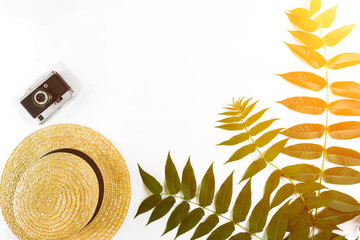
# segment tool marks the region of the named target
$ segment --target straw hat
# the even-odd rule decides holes
[[[128,210],[131,195],[129,174],[125,163],[122,157],[115,147],[102,135],[88,128],[70,124],[62,124],[44,128],[32,134],[23,140],[13,152],[7,162],[1,178],[0,189],[0,204],[4,218],[12,231],[20,239],[111,239],[119,229],[124,220]]]

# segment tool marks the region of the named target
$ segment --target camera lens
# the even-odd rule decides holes
[[[34,102],[38,105],[43,106],[47,104],[50,100],[50,96],[46,91],[42,90],[38,90],[34,95],[33,98]]]

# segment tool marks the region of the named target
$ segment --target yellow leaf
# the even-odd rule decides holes
[[[326,28],[330,27],[333,22],[334,21],[336,16],[336,12],[338,4],[333,7],[323,12],[315,18],[315,20],[321,28]]]
[[[315,49],[319,49],[323,44],[321,39],[315,35],[310,33],[308,33],[301,31],[289,31],[292,35],[294,37],[299,41],[310,48]]]
[[[325,131],[325,126],[324,126],[320,124],[312,124],[307,123],[303,124],[299,124],[291,127],[281,132],[281,134],[282,134],[288,137],[298,139],[311,139],[318,138],[322,137]]]
[[[309,160],[320,158],[322,156],[324,149],[323,147],[317,144],[309,143],[299,143],[301,144],[297,144],[289,146],[288,146],[282,150],[282,153],[287,155],[290,156],[297,158]]]
[[[314,14],[314,13],[318,12],[321,8],[321,0],[311,0],[310,5],[310,12]]]
[[[325,109],[327,104],[324,100],[318,98],[308,97],[293,97],[289,98],[279,102],[280,103],[289,108],[295,111],[302,113],[310,114],[315,115],[319,115],[323,113]]]
[[[310,11],[306,9],[302,8],[298,8],[288,11],[290,12],[298,17],[302,18],[306,18],[309,19],[312,15]]]
[[[335,82],[331,84],[330,88],[332,93],[335,95],[351,98],[358,99],[360,100],[360,84],[357,83],[352,81],[343,81],[339,82]]]
[[[277,74],[289,82],[299,86],[310,90],[319,91],[323,89],[327,84],[326,80],[323,78],[313,73],[309,72],[288,72],[290,73],[281,74]]]
[[[337,139],[351,139],[360,137],[360,122],[354,121],[348,121],[346,122],[342,122],[330,125],[329,128],[329,134],[332,138]]]
[[[332,102],[330,105],[330,111],[331,113],[336,115],[351,116],[360,116],[360,101],[354,100],[339,100]]]
[[[300,45],[290,44],[286,43],[290,50],[294,53],[300,58],[311,66],[316,69],[318,69],[322,67],[326,64],[326,61],[323,56],[314,50],[308,47]]]
[[[327,62],[327,66],[332,69],[339,69],[352,66],[359,64],[360,64],[360,54],[358,53],[343,53],[334,57]]]
[[[352,29],[357,25],[355,24],[349,24],[351,25],[346,25],[330,32],[322,38],[322,42],[327,46],[334,46],[337,44],[352,32]]]
[[[318,25],[315,21],[305,17],[302,15],[297,15],[293,13],[286,13],[291,23],[303,30],[309,32],[313,32],[317,30],[318,29]]]

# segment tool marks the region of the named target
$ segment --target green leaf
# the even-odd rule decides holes
[[[343,53],[334,57],[327,61],[327,66],[331,69],[340,69],[360,64],[360,54],[358,53]]]
[[[229,159],[226,163],[227,163],[239,160],[245,157],[256,150],[256,145],[254,144],[249,144],[247,145],[246,145],[237,150]]]
[[[141,168],[139,164],[138,165],[139,171],[143,182],[144,184],[147,188],[150,191],[154,194],[159,194],[161,193],[163,189],[159,182],[152,176],[146,172]]]
[[[231,138],[230,139],[219,144],[217,145],[235,145],[245,141],[249,139],[249,134],[246,132],[239,134]]]
[[[301,197],[297,197],[289,206],[289,209],[291,209],[291,211],[288,211],[288,227],[289,231],[293,230],[300,220],[299,216],[301,216],[308,213],[308,211]],[[303,194],[303,198],[306,199],[304,195]]]
[[[235,202],[233,210],[233,223],[237,223],[245,221],[246,218],[251,206],[251,178],[245,185],[240,192]]]
[[[291,35],[306,46],[312,49],[319,49],[323,44],[321,39],[317,36],[313,34],[301,31],[288,31]]]
[[[254,136],[263,131],[269,127],[270,127],[272,123],[280,119],[269,119],[271,120],[267,120],[259,123],[253,127],[249,130],[250,135]]]
[[[190,209],[190,206],[188,202],[184,201],[178,205],[171,214],[167,222],[166,228],[163,234],[164,235],[168,232],[172,230],[178,226],[184,219],[187,215]]]
[[[330,240],[332,235],[332,230],[324,229],[324,230],[315,235],[314,240]]]
[[[316,69],[319,69],[323,67],[326,63],[326,61],[323,56],[316,51],[308,47],[300,45],[292,44],[285,43],[294,54],[306,63],[312,67]]]
[[[330,112],[335,115],[352,116],[360,116],[360,101],[356,100],[341,99],[330,103],[329,108]]]
[[[313,182],[319,179],[320,174],[321,170],[319,168],[312,165],[306,164],[298,164],[294,165],[291,165],[283,168],[282,171],[284,175],[285,176],[291,178],[291,179],[303,182]]]
[[[270,195],[267,194],[256,204],[250,216],[249,221],[249,231],[252,233],[262,232],[265,226],[267,218],[270,208],[269,206],[270,202],[269,197],[270,199]]]
[[[148,211],[149,211],[155,207],[161,200],[162,199],[160,195],[154,194],[144,200],[140,205],[134,218],[135,218],[139,215]]]
[[[152,213],[147,224],[147,225],[161,218],[167,214],[171,209],[175,203],[176,202],[174,197],[170,196],[164,199],[159,203],[157,205],[152,212]]]
[[[283,74],[277,74],[286,80],[287,81],[298,86],[311,90],[315,91],[319,91],[323,89],[327,84],[326,80],[320,76],[310,72],[306,72],[301,71],[297,72],[291,72]]]
[[[264,157],[267,162],[270,162],[274,160],[281,152],[285,146],[288,140],[288,138],[283,140],[282,140],[278,142],[273,145],[265,152]]]
[[[259,101],[257,101],[253,103],[249,106],[245,108],[243,112],[242,112],[240,117],[244,119],[245,118],[247,117],[249,113],[253,110],[255,106],[258,102]]]
[[[334,168],[330,168],[325,170],[324,173],[324,181],[328,183],[337,184],[347,185],[360,183],[360,172],[357,171],[353,169],[346,167],[336,167]]]
[[[169,192],[169,193],[173,195],[178,193],[179,192],[181,188],[179,176],[175,166],[172,160],[169,151],[168,155],[165,168],[165,177],[167,188]]]
[[[205,207],[211,205],[213,201],[215,189],[215,179],[213,169],[213,164],[211,164],[211,165],[205,174],[202,180],[202,181],[199,194],[199,202],[200,206]]]
[[[232,172],[229,176],[224,182],[219,189],[217,193],[215,201],[215,205],[216,213],[218,214],[222,214],[227,212],[231,201],[233,188],[233,173],[235,172]]]
[[[335,6],[323,12],[315,18],[315,20],[319,25],[322,28],[329,28],[333,22],[335,20],[337,7],[339,5],[335,5]]]
[[[189,200],[194,198],[196,195],[196,187],[197,189],[195,174],[194,176],[194,171],[190,161],[190,156],[185,166],[182,175],[182,180],[181,184],[183,195],[185,200]]]
[[[228,123],[230,124],[225,124],[218,126],[215,127],[218,128],[230,131],[240,130],[244,129],[244,124],[240,123]]]
[[[290,232],[289,236],[289,240],[299,240],[308,239],[310,231],[310,226],[311,228],[312,224],[310,220],[310,216],[308,215],[307,214],[305,218],[301,217],[299,220],[299,221],[295,226]]]
[[[245,122],[245,126],[248,127],[250,126],[261,118],[263,115],[269,108],[265,109],[264,109],[256,113],[248,118]]]
[[[231,221],[220,226],[211,233],[207,240],[224,240],[230,237],[233,232],[234,232],[235,228],[234,224]]]
[[[201,208],[197,208],[188,213],[187,215],[183,221],[181,223],[178,229],[175,239],[179,236],[189,231],[195,227],[198,224],[205,214],[203,209]]]
[[[289,128],[280,133],[288,137],[298,139],[313,139],[322,137],[325,131],[325,127],[321,124],[309,124],[307,123],[303,124],[299,124]]]
[[[316,216],[317,218],[329,221],[336,225],[338,225],[345,222],[350,220],[359,215],[359,213],[345,213],[330,209],[331,208],[326,208],[318,214]]]
[[[264,194],[270,194],[276,189],[279,184],[281,175],[281,171],[279,170],[275,170],[269,177],[266,182],[264,190]]]
[[[267,235],[268,239],[269,240],[282,240],[285,235],[287,228],[288,217],[287,214],[289,202],[287,202],[274,214],[268,225]]]
[[[217,215],[216,214],[212,214],[203,222],[199,224],[195,231],[195,232],[191,239],[192,240],[199,238],[207,234],[214,229],[217,224],[219,223],[219,219]]]
[[[360,100],[360,84],[357,83],[352,81],[337,81],[339,82],[334,82],[330,85],[330,89],[333,94],[339,96],[351,98],[358,99]]]
[[[309,114],[314,115],[321,115],[325,110],[327,106],[327,103],[323,100],[318,98],[308,97],[292,97],[278,102],[290,109],[298,112],[301,113]]]
[[[266,168],[267,163],[266,162],[263,158],[261,158],[257,160],[252,162],[247,169],[245,173],[240,182],[241,182],[247,179],[252,177],[258,173],[265,168]]]
[[[351,139],[360,137],[360,122],[354,121],[348,121],[346,122],[342,122],[330,125],[329,128],[329,134],[332,138],[337,139]]]
[[[300,183],[296,184],[296,191],[299,193],[312,193],[312,192],[326,188],[326,187],[321,184],[317,182],[309,182],[307,183]]]
[[[249,233],[239,233],[237,234],[232,236],[229,240],[251,240],[251,234]]]
[[[336,45],[347,36],[351,33],[356,24],[351,24],[339,28],[330,32],[323,37],[322,40],[325,46],[334,46]]]
[[[324,207],[328,206],[329,202],[331,201],[331,199],[323,197],[324,196],[314,196],[314,197],[307,199],[305,203],[308,209],[312,209]]]
[[[283,128],[278,128],[280,129],[275,129],[265,133],[255,141],[255,145],[259,147],[263,147],[273,140],[279,133],[282,129]]]
[[[285,147],[282,151],[282,153],[287,155],[290,156],[302,159],[311,160],[320,158],[322,155],[324,150],[322,146],[317,144],[309,143],[301,143],[299,144],[292,145]]]
[[[344,193],[338,191],[332,190],[328,191],[325,191],[320,194],[320,198],[329,199],[331,199],[330,200],[327,206],[332,209],[335,210],[342,212],[359,212],[360,210],[360,203],[357,201],[352,197]]]
[[[271,203],[270,208],[271,209],[279,205],[288,198],[294,194],[295,190],[294,185],[293,185],[289,183],[287,184],[286,184],[279,189],[275,195]]]
[[[330,162],[340,165],[347,166],[359,166],[360,164],[360,153],[354,150],[346,148],[336,147],[331,147],[327,149],[326,150],[325,155],[327,160]]]
[[[321,0],[311,0],[310,5],[310,12],[313,14],[317,12],[321,9]]]

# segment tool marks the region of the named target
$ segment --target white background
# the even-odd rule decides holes
[[[44,126],[38,126],[17,102],[29,85],[51,69],[57,69],[64,78],[72,84],[78,96],[44,125],[71,123],[84,125],[99,131],[114,143],[127,162],[132,182],[132,200],[127,218],[114,239],[174,239],[175,230],[161,238],[167,217],[145,227],[149,213],[133,218],[140,203],[148,195],[138,174],[137,163],[163,182],[166,156],[169,150],[180,172],[190,154],[199,181],[210,164],[215,161],[217,186],[235,169],[235,195],[239,190],[237,183],[252,158],[227,165],[222,165],[236,149],[232,147],[216,147],[215,145],[230,136],[224,131],[214,128],[222,107],[231,102],[232,97],[252,97],[260,101],[258,108],[272,107],[265,117],[283,118],[274,127],[287,127],[299,122],[324,122],[324,116],[314,117],[294,113],[275,103],[291,96],[311,95],[325,98],[325,92],[315,93],[292,86],[274,74],[295,71],[313,71],[290,53],[283,41],[296,43],[286,30],[291,28],[284,11],[298,7],[308,7],[307,0],[251,1],[247,0],[153,0],[1,0],[0,5],[0,76],[1,82],[0,169],[2,169],[12,151],[23,138]],[[360,22],[359,0],[343,0],[339,5],[334,27]],[[360,30],[357,26],[349,38],[327,53],[332,56],[343,51],[360,52]],[[330,71],[330,81],[359,81],[360,66],[346,70]],[[16,239],[0,216],[0,239]],[[356,221],[345,226],[350,239],[356,236],[360,223]],[[360,200],[359,185],[342,188]],[[275,161],[280,166],[295,160],[282,156]],[[325,9],[338,2],[329,0],[323,4]],[[265,179],[270,172],[270,168],[258,176]],[[346,146],[359,149],[357,140]],[[259,185],[253,189],[260,194],[264,185]],[[189,239],[192,234],[186,234],[178,239]],[[310,163],[320,166],[320,159]],[[324,75],[324,69],[315,72]]]

